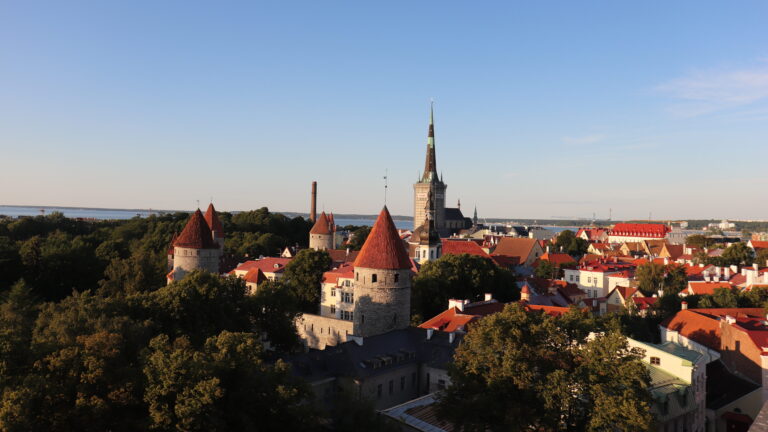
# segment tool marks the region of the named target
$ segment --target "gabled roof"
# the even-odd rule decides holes
[[[218,217],[215,208],[211,202],[208,207],[204,216],[205,220],[208,225],[210,230],[215,232],[219,234],[219,236],[223,236],[224,232],[223,227]]]
[[[490,255],[483,250],[475,241],[453,240],[444,239],[442,242],[442,251],[443,255],[455,255],[466,254],[480,256],[486,258],[490,258]]]
[[[439,331],[452,332],[458,330],[466,330],[466,325],[480,318],[480,315],[462,313],[456,307],[452,307],[419,325],[418,327],[425,329],[434,329]]]
[[[330,222],[325,212],[323,211],[311,229],[310,234],[330,235],[331,231]]]
[[[735,317],[741,316],[748,317],[755,317],[763,319],[764,313],[763,308],[701,308],[697,309],[680,310],[673,316],[666,319],[660,324],[665,328],[679,332],[679,334],[715,350],[720,350],[721,331],[720,328],[720,318],[724,317],[728,315]]]
[[[244,278],[245,282],[250,283],[254,283],[259,284],[269,279],[265,275],[260,268],[256,268],[249,270],[246,274]]]
[[[185,227],[181,233],[176,239],[174,243],[174,247],[197,249],[218,249],[219,246],[213,241],[211,231],[201,212],[198,208],[191,216]]]
[[[728,282],[689,282],[688,286],[688,290],[690,294],[699,295],[710,295],[714,294],[715,289],[720,288],[730,289],[733,286]]]
[[[502,237],[499,242],[492,255],[500,255],[514,257],[518,257],[521,263],[525,262],[532,252],[532,251],[537,243],[537,239],[527,238]]]
[[[403,243],[395,227],[389,212],[386,206],[384,206],[372,228],[369,235],[359,253],[354,263],[354,267],[377,269],[411,269],[411,263]]]
[[[768,241],[760,241],[752,240],[748,243],[752,243],[751,244],[754,249],[761,249],[768,248]]]
[[[654,304],[655,304],[659,297],[632,297],[632,300],[636,306],[638,310],[645,310],[649,308]]]
[[[259,269],[264,273],[280,273],[284,271],[285,267],[293,258],[273,257],[266,257],[258,260],[246,261],[235,268],[231,273],[237,273],[248,272],[254,269]]]
[[[621,297],[625,301],[631,297],[638,293],[638,289],[634,287],[617,286],[618,285],[608,294],[608,298],[613,292],[617,292]]]
[[[557,266],[564,264],[572,264],[570,263],[576,264],[576,262],[570,255],[562,253],[544,253],[539,259],[542,261],[548,261]]]
[[[329,249],[325,251],[327,252],[331,258],[332,262],[337,263],[351,263],[355,260],[359,253],[359,251],[353,250],[348,251],[344,249]]]
[[[325,283],[333,283],[338,285],[338,282],[340,278],[350,279],[354,277],[354,266],[347,264],[336,269],[328,271],[323,273],[322,282]]]

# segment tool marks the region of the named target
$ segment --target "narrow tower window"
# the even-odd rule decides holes
[[[399,273],[395,273],[394,277],[394,281],[395,283],[399,282]]]
[[[378,282],[377,281],[377,274],[372,274],[371,278],[371,282],[374,283]]]

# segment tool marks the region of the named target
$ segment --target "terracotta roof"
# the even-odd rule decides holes
[[[502,237],[492,255],[500,255],[514,257],[518,257],[521,263],[525,262],[531,253],[537,242],[537,239],[528,238],[524,238]]]
[[[520,261],[519,257],[513,257],[502,255],[492,255],[491,258],[499,267],[507,268],[511,268],[519,265]]]
[[[333,283],[338,285],[338,279],[343,278],[350,279],[354,277],[354,266],[348,264],[340,267],[336,269],[328,271],[323,274],[322,283]]]
[[[466,325],[473,321],[477,320],[480,316],[473,314],[465,314],[459,311],[456,307],[452,307],[418,326],[425,329],[434,329],[439,331],[452,332],[461,329],[466,329]]]
[[[635,304],[639,310],[645,310],[649,308],[654,304],[655,304],[659,297],[633,297],[632,300]]]
[[[768,248],[768,241],[759,241],[751,240],[752,247],[755,249],[761,249]]]
[[[666,319],[660,324],[665,328],[679,332],[682,336],[686,337],[715,350],[720,350],[720,341],[721,335],[719,318],[729,315],[734,317],[743,316],[759,317],[762,319],[764,312],[762,308],[712,308],[708,309],[695,309],[681,310],[673,316]]]
[[[249,271],[257,268],[266,274],[267,273],[279,273],[284,271],[285,266],[294,258],[271,257],[267,257],[262,259],[249,261],[241,264],[232,271],[236,273],[249,272]]]
[[[209,227],[211,231],[214,231],[218,233],[220,237],[223,236],[224,232],[223,227],[218,217],[215,209],[212,203],[210,203],[206,211],[204,218]]]
[[[612,290],[618,292],[622,298],[622,299],[626,300],[631,297],[636,293],[638,292],[638,289],[633,287],[629,287],[619,286],[618,285]]]
[[[663,224],[647,224],[625,223],[618,223],[609,232],[609,236],[641,237],[664,238],[669,231],[670,233],[670,228]]]
[[[576,264],[576,262],[570,255],[562,253],[544,253],[539,259],[543,261],[548,261],[556,265],[569,264],[571,263]]]
[[[411,269],[411,263],[403,243],[395,227],[389,212],[386,206],[384,206],[372,228],[369,235],[359,253],[354,263],[355,267],[378,269]]]
[[[325,252],[327,252],[331,258],[332,262],[337,263],[349,263],[354,262],[360,251],[352,250],[348,252],[344,249],[329,249]]]
[[[245,276],[244,280],[249,283],[254,283],[259,284],[269,279],[265,275],[260,268],[255,268],[248,271]]]
[[[562,315],[568,312],[570,308],[566,307],[550,306],[525,304],[525,309],[529,311],[541,311],[549,315],[557,317]]]
[[[202,212],[198,209],[193,213],[182,232],[177,238],[173,245],[176,247],[198,249],[218,249],[219,246],[213,241],[211,231],[203,217]]]
[[[526,294],[531,294],[531,290],[529,288],[528,284],[524,284],[521,290],[521,293]]]
[[[733,286],[728,282],[689,282],[688,287],[688,293],[696,295],[710,295],[714,294],[715,289],[720,288],[730,289]]]
[[[331,234],[330,223],[328,217],[324,211],[323,211],[313,226],[310,231],[311,234],[316,234],[327,235]]]
[[[442,242],[442,252],[444,256],[449,254],[454,255],[466,254],[480,256],[486,258],[490,258],[490,255],[483,250],[475,241],[451,240],[444,239]]]

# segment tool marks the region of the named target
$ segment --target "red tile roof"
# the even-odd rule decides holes
[[[331,230],[330,223],[328,217],[324,211],[323,211],[313,226],[310,231],[311,234],[316,234],[327,235],[331,234]]]
[[[633,287],[629,287],[619,286],[617,285],[614,289],[613,291],[616,291],[621,295],[622,299],[626,300],[631,297],[636,293],[638,292],[638,289]],[[609,295],[610,297],[610,292]]]
[[[635,304],[638,310],[646,310],[656,303],[658,299],[657,297],[633,297],[632,300]]]
[[[550,306],[525,304],[525,309],[529,311],[542,311],[542,312],[552,316],[558,317],[568,312],[570,308],[566,307]]]
[[[486,258],[490,258],[490,255],[483,250],[475,241],[453,240],[444,239],[442,242],[442,251],[443,255],[455,255],[466,254],[480,256]]]
[[[331,258],[332,262],[337,263],[349,263],[354,262],[360,251],[351,250],[348,252],[344,249],[329,249],[325,252],[327,252]]]
[[[359,253],[354,263],[355,267],[378,269],[411,269],[411,263],[403,243],[395,227],[389,212],[386,206],[384,206],[372,228],[369,235]]]
[[[218,249],[219,246],[213,241],[211,231],[203,217],[202,212],[198,209],[193,213],[182,232],[177,238],[173,245],[176,247],[196,249]]]
[[[673,316],[666,319],[660,324],[665,328],[679,332],[682,336],[686,337],[710,348],[717,350],[721,349],[720,342],[721,338],[720,323],[719,318],[729,315],[735,318],[742,317],[742,318],[749,317],[760,320],[764,319],[764,310],[761,308],[704,308],[700,309],[695,309],[681,310]],[[757,345],[760,347],[766,345]]]
[[[214,231],[218,233],[220,237],[223,236],[224,232],[223,227],[216,213],[216,211],[212,203],[210,203],[206,211],[204,218],[209,227],[211,231]]]
[[[520,261],[519,257],[513,257],[502,255],[492,255],[491,258],[499,267],[507,268],[511,268],[519,265]]]
[[[524,263],[531,253],[537,243],[537,239],[527,238],[502,237],[492,255],[500,255],[519,258],[519,262]]]
[[[247,272],[254,269],[259,269],[265,273],[279,273],[284,271],[285,266],[294,258],[271,257],[267,257],[262,259],[249,261],[241,264],[232,271],[235,272]]]
[[[338,284],[338,279],[343,278],[350,279],[354,277],[354,266],[348,264],[340,267],[336,269],[323,273],[322,283],[331,283]]]
[[[260,268],[255,268],[248,271],[245,276],[244,280],[249,283],[254,283],[259,284],[269,279],[265,275]]]
[[[761,249],[768,248],[768,241],[759,241],[751,240],[752,247],[755,249]]]
[[[439,331],[452,332],[461,329],[466,329],[466,325],[480,318],[480,315],[469,314],[465,314],[459,311],[456,307],[452,307],[419,325],[420,328],[429,329],[434,329]]]
[[[729,289],[733,286],[728,282],[689,282],[688,289],[688,294],[701,295],[710,295],[714,294],[714,290],[718,288],[722,288]]]
[[[557,266],[564,264],[576,264],[576,262],[570,255],[562,253],[544,253],[539,259],[543,261],[548,261]]]
[[[655,238],[664,238],[667,233],[671,231],[667,225],[661,224],[647,224],[625,223],[618,223],[609,231],[609,235],[614,236],[634,237]]]

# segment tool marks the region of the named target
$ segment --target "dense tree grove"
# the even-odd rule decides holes
[[[650,412],[649,373],[639,353],[628,348],[626,338],[613,327],[589,337],[589,331],[596,328],[592,317],[574,308],[561,319],[538,313],[527,313],[518,303],[506,307],[504,311],[481,319],[466,336],[458,349],[450,373],[453,384],[441,396],[439,412],[463,431],[590,431],[621,430],[644,431],[652,430],[653,418]]]
[[[586,253],[589,247],[589,243],[585,240],[576,236],[574,232],[570,230],[565,230],[558,234],[553,245],[554,248],[554,252],[559,252],[568,254],[575,257],[580,256]]]
[[[248,430],[305,429],[316,422],[315,414],[304,402],[311,397],[305,384],[294,380],[283,363],[270,360],[270,354],[262,349],[262,336],[280,350],[290,349],[299,343],[292,322],[298,311],[290,308],[291,302],[282,303],[280,309],[264,306],[274,304],[274,291],[265,290],[248,297],[243,280],[234,277],[224,278],[204,272],[194,272],[184,280],[153,290],[142,290],[116,295],[104,289],[88,290],[67,297],[56,303],[37,303],[25,283],[18,283],[4,295],[0,310],[0,377],[3,387],[0,403],[0,430],[49,431],[157,430],[165,431],[220,430]]]
[[[455,299],[482,300],[484,293],[491,293],[498,301],[505,302],[519,300],[519,289],[515,283],[514,274],[509,271],[498,266],[489,259],[473,255],[464,254],[460,255],[445,255],[438,259],[425,263],[414,280],[412,290],[412,321],[420,323],[445,310],[449,299]]]
[[[117,286],[129,292],[164,286],[167,269],[167,254],[173,234],[181,231],[189,216],[186,212],[119,221],[86,221],[67,218],[58,212],[45,216],[0,219],[0,294],[22,278],[34,294],[43,300],[60,300],[76,290],[81,291],[102,287],[113,292]],[[273,255],[286,246],[301,245],[306,246],[310,224],[301,217],[290,219],[281,214],[270,213],[266,207],[258,210],[235,214],[218,213],[226,232],[225,254],[229,262],[235,263],[261,255]]]

